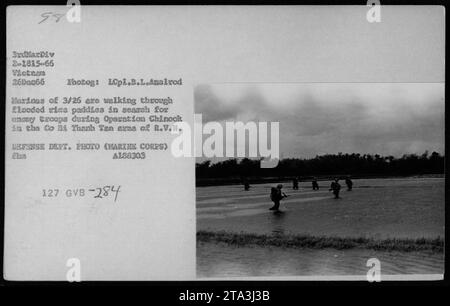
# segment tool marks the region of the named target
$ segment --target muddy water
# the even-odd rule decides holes
[[[444,237],[445,178],[402,178],[400,179],[368,179],[354,180],[354,190],[348,193],[344,187],[341,195],[342,199],[334,200],[332,195],[328,190],[328,183],[323,182],[320,191],[312,191],[309,183],[300,183],[300,190],[293,190],[288,183],[284,189],[289,196],[281,202],[281,209],[286,213],[275,216],[268,208],[272,206],[269,196],[271,184],[253,184],[249,192],[244,191],[242,186],[197,187],[197,229],[213,231],[221,230],[264,234],[279,233],[305,234],[325,236],[358,237],[370,237],[378,239],[391,238],[399,238]]]
[[[318,236],[363,237],[379,239],[392,238],[429,238],[444,237],[445,185],[445,178],[402,178],[400,179],[368,179],[354,180],[354,189],[350,193],[343,189],[340,200],[335,200],[327,189],[328,185],[322,182],[320,191],[312,191],[309,183],[300,183],[300,190],[292,190],[289,184],[284,188],[289,197],[282,201],[281,208],[285,213],[275,214],[267,209],[272,206],[269,196],[271,184],[252,185],[250,191],[244,191],[242,186],[221,186],[197,188],[197,230],[239,232],[265,234],[306,234]],[[311,249],[289,249],[256,246],[238,247],[222,244],[200,242],[197,247],[197,269],[198,277],[210,277],[307,276],[366,275],[368,269],[366,265],[368,258],[378,258],[381,262],[381,274],[401,275],[408,274],[442,274],[444,267],[444,254],[419,252],[385,252],[361,249],[340,250],[330,249],[317,250]]]
[[[369,258],[378,258],[381,263],[381,274],[395,275],[406,274],[442,274],[444,269],[444,255],[424,252],[384,252],[360,249],[343,250],[327,249],[320,250],[304,249],[288,249],[256,246],[240,247],[231,246],[223,243],[208,243],[200,242],[197,246],[197,277],[225,277],[292,276],[366,275],[369,268],[365,266]]]

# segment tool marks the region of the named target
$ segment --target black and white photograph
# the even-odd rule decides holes
[[[249,139],[258,138],[257,133],[261,133],[252,122],[279,122],[279,140],[280,160],[274,168],[262,168],[258,156],[249,156],[251,141],[244,142],[246,154],[236,158],[199,157],[196,166],[197,246],[197,273],[204,277],[276,277],[307,276],[311,279],[325,279],[330,278],[357,279],[365,278],[369,267],[374,263],[382,265],[384,278],[402,279],[439,278],[444,272],[445,203],[444,148],[444,83],[330,83],[300,84],[222,84],[200,85],[195,88],[195,112],[202,114],[203,126],[215,121],[226,130],[227,122],[242,122],[246,124],[235,134],[240,133]],[[206,139],[214,136],[204,135],[203,147],[240,145],[223,137],[223,144],[217,143],[209,144]]]
[[[108,285],[142,286],[149,289],[148,302],[159,296],[169,303],[213,304],[218,303],[280,304],[280,298],[290,297],[303,302],[303,294],[316,286],[326,297],[328,287],[390,288],[400,285],[447,286],[446,167],[446,8],[444,3],[367,1],[344,3],[309,1],[302,3],[175,3],[134,1],[120,4],[97,1],[51,1],[46,5],[33,1],[7,0],[2,11],[5,18],[4,52],[4,203],[0,210],[1,243],[0,286],[66,287]]]

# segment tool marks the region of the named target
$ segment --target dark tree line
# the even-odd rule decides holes
[[[411,154],[406,154],[399,158],[391,156],[386,156],[354,153],[352,154],[331,154],[318,156],[310,159],[290,158],[280,160],[277,167],[266,169],[260,168],[260,161],[246,158],[239,160],[235,159],[231,159],[216,163],[212,163],[208,161],[196,164],[196,173],[197,181],[204,179],[227,179],[241,180],[245,178],[280,177],[304,177],[333,175],[372,176],[397,176],[432,174],[440,174],[444,173],[444,157],[436,152],[430,153],[426,152],[421,155]]]

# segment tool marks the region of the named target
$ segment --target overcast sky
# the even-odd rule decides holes
[[[365,153],[400,156],[407,153],[422,153],[426,150],[444,153],[444,83],[318,83],[312,84],[292,83],[290,84],[234,84],[200,85],[195,88],[195,112],[203,114],[203,122],[214,121],[280,121],[280,154],[284,157],[313,157],[318,154],[335,153]]]

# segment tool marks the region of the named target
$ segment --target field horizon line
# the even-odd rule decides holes
[[[444,239],[439,236],[435,238],[394,238],[378,239],[362,237],[312,236],[314,235],[291,234],[258,234],[241,232],[213,231],[199,230],[196,235],[197,241],[204,242],[221,242],[237,246],[247,246],[251,245],[280,247],[287,248],[302,248],[321,249],[332,248],[341,250],[350,249],[369,249],[379,251],[401,251],[405,252],[424,251],[430,251],[438,253],[442,253],[444,249]]]

